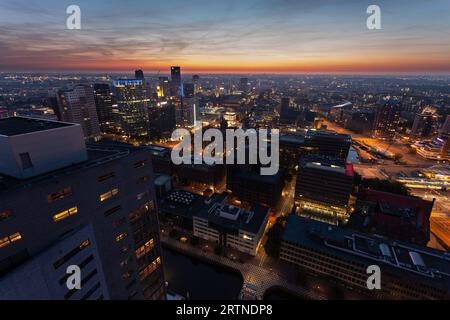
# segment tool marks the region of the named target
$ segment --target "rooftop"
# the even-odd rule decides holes
[[[305,138],[308,139],[314,138],[316,137],[320,137],[332,139],[336,139],[345,140],[350,142],[353,140],[352,139],[351,135],[347,134],[342,134],[331,131],[325,130],[321,130],[311,129],[307,131]]]
[[[7,136],[13,136],[54,129],[76,125],[76,124],[54,121],[39,119],[20,117],[8,117],[6,118],[0,119],[0,135]]]
[[[14,190],[16,188],[30,187],[35,184],[60,176],[64,176],[70,174],[75,174],[79,171],[88,168],[97,166],[126,156],[133,152],[144,149],[123,143],[117,143],[97,142],[93,143],[87,144],[88,160],[33,177],[26,179],[19,179],[6,175],[0,174],[0,193],[4,191]]]
[[[195,215],[205,219],[207,219],[211,227],[216,228],[224,229],[230,232],[237,232],[240,230],[256,234],[266,219],[270,212],[269,208],[261,205],[254,205],[249,211],[226,204],[224,201],[227,194],[215,195],[219,197],[215,201],[211,201],[211,205],[206,208],[197,214]]]
[[[380,236],[373,236],[356,232],[347,228],[333,226],[318,221],[310,220],[291,214],[287,220],[283,240],[304,245],[332,254],[338,255],[349,260],[368,265],[375,263],[385,267],[403,277],[423,277],[441,287],[450,287],[450,254],[425,247],[391,240]]]

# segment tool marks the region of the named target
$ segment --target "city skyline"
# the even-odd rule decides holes
[[[123,72],[140,67],[149,73],[156,73],[170,65],[182,65],[185,73],[264,73],[373,74],[450,74],[450,44],[442,40],[449,36],[449,4],[434,0],[432,5],[415,1],[376,2],[381,7],[382,30],[368,30],[366,25],[368,1],[318,1],[313,4],[302,1],[214,2],[196,1],[192,3],[173,1],[162,3],[151,1],[133,1],[127,5],[80,1],[76,3],[81,9],[81,30],[67,30],[66,25],[68,1],[3,1],[0,5],[0,36],[3,53],[0,71],[76,72]]]

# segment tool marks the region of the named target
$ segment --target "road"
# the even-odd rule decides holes
[[[401,154],[406,164],[396,164],[392,161],[386,159],[383,164],[367,164],[363,163],[354,165],[355,171],[364,177],[368,178],[391,179],[395,179],[399,173],[403,173],[409,176],[414,172],[418,171],[436,164],[435,161],[424,159],[417,155],[410,153],[406,145],[396,142],[391,145],[387,142],[351,132],[335,124],[325,120],[324,123],[328,129],[341,133],[350,134],[354,140],[369,146],[376,146],[383,150],[388,149],[389,152]],[[450,191],[443,191],[419,189],[411,189],[411,194],[427,200],[435,199],[433,210],[430,219],[430,227],[433,234],[450,247]],[[437,241],[432,241],[429,245],[433,245]],[[437,245],[434,247],[441,247]]]
[[[418,196],[424,199],[429,200],[435,199],[435,201],[430,219],[430,227],[435,236],[445,243],[447,247],[450,247],[450,191],[443,191],[415,189],[411,191],[413,195]]]
[[[395,142],[392,143],[352,132],[334,123],[328,121],[324,121],[323,124],[326,125],[329,130],[335,131],[339,133],[350,134],[353,140],[357,141],[362,144],[373,147],[377,147],[381,150],[387,150],[392,153],[396,154],[400,154],[403,156],[402,160],[406,162],[408,165],[412,165],[420,167],[428,167],[437,163],[431,160],[425,159],[415,154],[411,153],[407,145],[401,143]]]

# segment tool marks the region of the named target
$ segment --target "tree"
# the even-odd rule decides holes
[[[169,234],[169,237],[173,239],[177,237],[178,235],[178,234],[177,230],[173,229],[172,229]]]
[[[274,226],[268,231],[267,236],[267,240],[264,246],[265,251],[268,256],[274,257],[278,257],[281,245],[282,238],[283,228],[281,221],[279,221],[274,224]]]
[[[214,253],[217,255],[219,255],[219,256],[223,254],[223,250],[224,250],[223,246],[222,246],[219,244],[217,244],[214,249]]]
[[[193,236],[193,237],[190,238],[190,244],[193,246],[197,246],[199,244],[199,240],[198,237]]]
[[[354,178],[354,189],[360,191],[360,192],[367,188],[375,190],[387,192],[406,196],[410,195],[409,189],[401,183],[396,181],[392,181],[384,179],[372,178],[362,178],[360,174],[355,173]]]

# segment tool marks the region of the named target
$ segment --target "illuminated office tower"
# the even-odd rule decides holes
[[[196,124],[200,119],[199,105],[198,100],[195,94],[195,85],[192,83],[183,83],[182,109],[183,124],[186,126],[192,126]]]
[[[401,109],[401,102],[394,100],[382,100],[377,107],[377,111],[375,119],[373,133],[374,137],[379,138],[390,140],[394,138],[397,129],[399,125]]]
[[[100,135],[100,128],[96,108],[93,90],[90,86],[84,85],[76,85],[73,89],[67,90],[60,90],[57,92],[57,96],[59,120],[67,122],[76,123],[81,125],[85,137],[88,138],[96,137]]]
[[[250,91],[250,87],[249,80],[248,78],[240,78],[239,89],[244,93],[248,93]]]
[[[170,82],[168,77],[160,77],[158,78],[158,82],[157,93],[158,97],[166,97],[170,96]]]
[[[299,214],[309,218],[333,224],[345,224],[349,217],[348,213],[350,196],[353,186],[354,172],[351,164],[346,164],[342,161],[323,156],[317,156],[303,163],[300,167],[297,177],[295,196],[295,202],[300,211]]]
[[[118,106],[120,117],[120,122],[123,134],[131,138],[139,140],[148,138],[148,133],[149,119],[148,112],[149,100],[146,95],[146,91],[142,80],[134,79],[122,79],[113,81],[116,93]]]
[[[437,134],[439,125],[439,117],[435,108],[431,107],[425,107],[422,111],[416,114],[411,131],[411,136],[414,138],[426,138],[431,137]]]
[[[174,96],[179,96],[181,93],[182,88],[181,87],[181,67],[177,66],[172,66],[171,69],[171,95]]]
[[[107,84],[94,84],[94,95],[97,113],[98,118],[101,130],[104,133],[120,133],[119,112],[117,104],[113,100],[113,95],[110,86]]]
[[[193,75],[192,77],[192,81],[194,85],[194,90],[195,94],[197,94],[201,92],[200,76],[198,75]]]
[[[152,175],[151,153],[144,149],[123,144],[98,142],[85,145],[81,125],[19,117],[0,119],[0,153],[0,189],[0,299],[64,299],[68,300],[91,299],[163,299],[165,295],[165,286],[161,264],[159,232]],[[66,270],[69,265],[77,265],[81,271],[81,290],[69,290],[66,284],[67,276]]]

